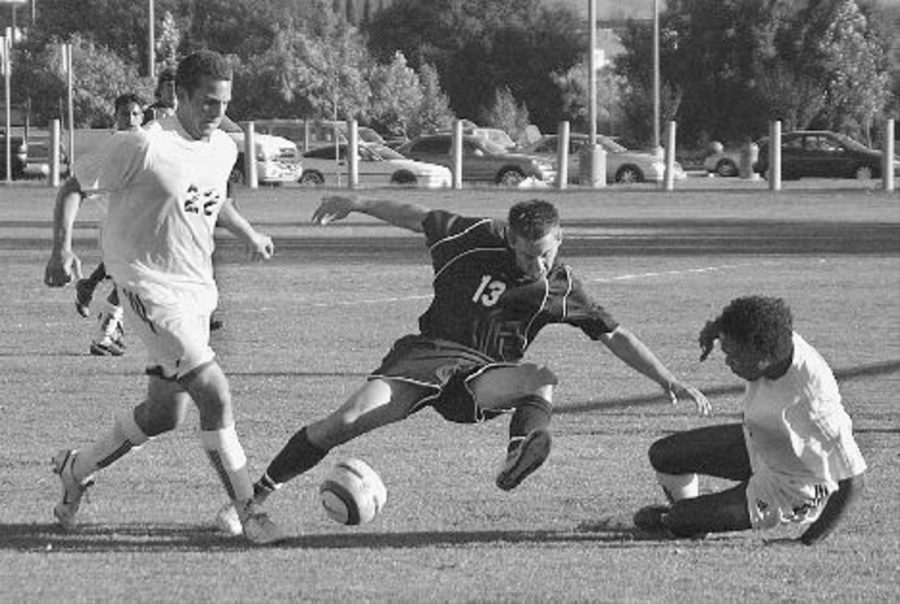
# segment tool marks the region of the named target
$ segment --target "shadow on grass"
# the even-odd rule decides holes
[[[402,549],[493,544],[535,544],[595,543],[615,547],[625,547],[637,542],[668,542],[667,537],[606,520],[582,524],[569,531],[535,530],[437,531],[389,533],[369,533],[350,530],[341,533],[298,535],[269,546],[254,546],[241,537],[229,537],[211,527],[171,524],[151,524],[85,525],[72,532],[64,531],[54,524],[0,524],[0,550],[55,553],[63,552],[242,551],[260,547],[310,549]]]
[[[644,395],[621,399],[593,401],[581,403],[558,405],[554,406],[554,414],[572,414],[600,410],[611,410],[635,407],[657,405],[665,398],[661,395]],[[839,382],[875,376],[892,374],[900,371],[900,359],[846,368],[835,369],[834,374]],[[707,397],[713,398],[717,396],[741,394],[744,390],[743,384],[703,387],[702,390]]]

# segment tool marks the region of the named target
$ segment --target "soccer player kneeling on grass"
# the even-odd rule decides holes
[[[660,385],[674,403],[679,395],[691,397],[702,412],[708,412],[708,401],[698,390],[677,380],[639,339],[617,323],[585,290],[570,268],[556,258],[563,235],[556,207],[543,200],[523,201],[510,208],[507,221],[462,216],[417,205],[354,197],[326,197],[313,215],[313,221],[322,225],[356,211],[425,235],[434,270],[432,305],[419,319],[419,333],[400,338],[363,386],[334,412],[298,431],[276,456],[253,490],[259,503],[282,484],[316,466],[332,448],[379,427],[399,420],[430,406],[450,422],[475,423],[507,413],[511,415],[506,457],[495,483],[500,489],[509,491],[542,465],[549,454],[552,390],[558,379],[547,367],[521,362],[526,350],[544,326],[561,322],[578,328],[591,339],[600,341],[627,364]],[[219,514],[219,527],[230,532],[241,530],[232,508],[226,506]]]
[[[852,422],[841,402],[838,386],[826,361],[792,328],[792,313],[784,301],[778,298],[751,296],[734,299],[714,321],[709,321],[700,334],[703,361],[718,340],[730,370],[748,382],[743,403],[743,423],[708,427],[675,434],[654,442],[649,451],[650,462],[671,504],[647,506],[636,513],[633,521],[639,528],[664,530],[676,537],[697,538],[711,532],[772,528],[785,523],[806,526],[798,541],[811,546],[829,535],[863,489],[866,466],[852,434]],[[737,486],[715,493],[698,495],[698,473],[739,481]]]

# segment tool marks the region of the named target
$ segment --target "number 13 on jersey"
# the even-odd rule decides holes
[[[504,282],[492,279],[492,275],[484,275],[481,280],[472,298],[473,302],[481,304],[486,307],[490,307],[494,306],[505,291],[507,286]]]

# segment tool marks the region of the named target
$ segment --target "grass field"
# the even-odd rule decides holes
[[[445,423],[431,410],[340,447],[324,463],[271,498],[270,511],[293,535],[286,543],[260,549],[216,533],[212,522],[224,496],[198,445],[196,413],[177,432],[161,437],[102,472],[83,511],[84,529],[70,535],[57,531],[51,517],[59,486],[46,462],[62,446],[82,446],[108,426],[114,413],[143,396],[143,347],[133,338],[123,358],[96,358],[86,353],[93,323],[74,314],[72,289],[48,290],[41,281],[50,241],[51,190],[33,187],[0,188],[0,263],[6,283],[0,292],[0,602],[122,601],[504,601],[897,602],[900,598],[900,424],[896,407],[900,368],[900,197],[866,189],[790,189],[774,195],[759,187],[728,189],[704,186],[669,194],[648,189],[546,192],[562,211],[567,236],[562,253],[602,304],[647,342],[672,369],[709,393],[716,410],[712,419],[696,418],[689,403],[673,408],[657,396],[656,387],[571,328],[548,329],[528,353],[559,374],[553,452],[543,469],[509,494],[492,484],[505,448],[505,421],[467,427]],[[650,539],[630,526],[634,509],[660,499],[645,453],[651,441],[674,430],[739,420],[740,385],[716,355],[699,364],[696,331],[733,297],[751,292],[783,296],[794,307],[796,329],[826,356],[836,371],[870,473],[868,495],[836,534],[817,548],[767,544],[762,537],[793,536],[794,532],[722,534],[702,541],[675,542]],[[339,404],[379,362],[392,340],[411,331],[430,298],[430,272],[421,238],[363,217],[322,229],[307,222],[321,194],[300,189],[245,191],[240,203],[246,215],[275,238],[278,254],[268,265],[245,264],[241,248],[223,235],[217,263],[225,328],[212,339],[238,404],[238,425],[255,477],[295,430]],[[353,529],[333,524],[319,508],[316,488],[330,464],[345,456],[361,456],[381,474],[388,488],[388,505],[374,523]],[[404,190],[379,193],[465,213],[502,216],[511,203],[536,193],[486,190],[423,193]],[[75,239],[88,271],[97,263],[97,213],[86,207]]]

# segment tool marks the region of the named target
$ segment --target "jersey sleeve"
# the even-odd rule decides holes
[[[122,188],[143,165],[147,150],[147,139],[139,133],[120,133],[111,136],[96,150],[77,159],[73,168],[73,172],[84,192],[90,194],[107,192]]]
[[[562,316],[562,322],[580,328],[591,340],[597,340],[604,334],[614,331],[619,324],[584,288],[582,282],[569,272],[569,290],[563,299]]]

